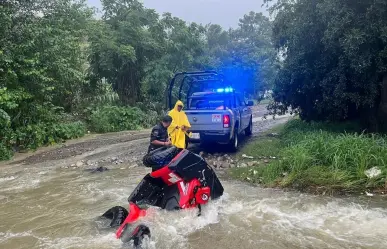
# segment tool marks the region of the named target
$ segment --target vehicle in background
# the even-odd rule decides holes
[[[248,136],[252,136],[252,112],[251,108],[254,104],[251,100],[246,103],[242,94],[234,90],[231,84],[227,82],[215,72],[209,72],[179,73],[184,75],[183,79],[194,78],[189,81],[188,93],[186,95],[186,105],[185,112],[191,125],[190,131],[192,136],[188,139],[190,143],[203,143],[201,144],[214,143],[225,144],[229,146],[231,150],[236,151],[239,145],[239,134],[244,133]],[[191,95],[193,83],[205,84],[204,91],[193,91]],[[203,79],[197,79],[201,75],[208,76]],[[180,86],[180,91],[184,88],[184,81]],[[179,91],[179,97],[182,95]],[[172,80],[171,85],[175,82]]]

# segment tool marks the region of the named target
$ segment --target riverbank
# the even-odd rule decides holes
[[[111,105],[106,105],[100,107],[90,108],[90,110],[80,115],[60,113],[51,115],[49,119],[33,123],[28,123],[22,126],[11,125],[12,122],[0,123],[4,128],[0,129],[0,161],[6,161],[12,159],[15,153],[25,153],[49,146],[60,144],[70,140],[82,138],[87,134],[104,134],[113,132],[132,131],[137,131],[151,127],[159,121],[159,113],[152,111],[144,111],[136,107],[123,107]]]
[[[113,107],[109,107],[110,109],[92,116],[94,121],[87,122],[79,121],[61,124],[39,125],[30,125],[16,131],[11,129],[0,131],[0,161],[5,163],[16,160],[21,157],[25,158],[40,151],[47,151],[75,143],[88,144],[108,144],[123,141],[131,140],[133,134],[135,139],[145,138],[149,137],[150,132],[149,128],[159,122],[159,117],[155,114],[148,117],[144,118],[144,113],[135,117],[126,114],[122,114],[121,111],[130,112],[135,108],[130,107],[117,109]],[[262,118],[267,112],[265,104],[260,104],[253,107],[253,123],[262,121]],[[81,154],[90,149],[88,145],[64,150],[59,157],[69,154],[73,156]],[[88,140],[101,140],[96,143],[92,142]],[[263,125],[266,130],[265,125],[271,122],[264,122]],[[2,132],[7,135],[2,137]],[[260,129],[254,132],[260,132]]]
[[[318,194],[354,194],[365,193],[369,195],[373,192],[383,194],[387,189],[386,173],[387,169],[387,139],[379,135],[363,134],[359,133],[359,128],[352,124],[326,125],[317,123],[307,124],[295,118],[284,125],[278,126],[264,133],[259,137],[245,146],[238,155],[239,159],[244,161],[246,167],[231,169],[229,174],[234,178],[268,187],[290,188],[305,192],[310,192]]]

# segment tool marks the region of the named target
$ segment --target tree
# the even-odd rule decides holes
[[[205,47],[204,36],[205,28],[195,23],[188,24],[184,21],[176,17],[172,17],[171,13],[164,13],[160,20],[160,24],[163,30],[163,39],[158,40],[162,44],[163,50],[161,56],[157,59],[149,63],[146,69],[145,85],[146,93],[150,96],[152,101],[162,101],[165,96],[164,92],[171,77],[178,71],[186,71],[199,69],[201,65],[198,58],[199,58],[203,55]]]
[[[0,101],[0,109],[8,114],[13,126],[25,125],[29,123],[35,123],[50,118],[47,112],[55,111],[54,106],[60,106],[70,111],[76,101],[75,97],[81,88],[84,81],[85,61],[84,52],[82,48],[83,34],[87,27],[87,23],[92,13],[82,1],[60,0],[51,1],[45,0],[36,1],[6,1],[0,5],[0,18],[2,35],[0,39],[0,88],[3,92],[2,97],[4,101]]]
[[[272,24],[270,20],[261,13],[250,12],[239,21],[239,26],[237,29],[229,31],[230,41],[227,48],[228,52],[228,56],[223,63],[224,70],[226,71],[234,81],[240,82],[243,89],[257,96],[260,91],[270,90],[273,86],[274,79],[276,72],[276,59],[277,54],[271,41],[272,31]]]
[[[95,23],[98,27],[92,30],[100,30],[99,32],[90,34],[89,40],[91,44],[90,66],[92,75],[89,77],[95,81],[99,81],[105,78],[113,85],[113,89],[118,93],[121,101],[125,104],[132,105],[141,100],[142,96],[140,82],[145,78],[145,67],[152,61],[161,56],[163,49],[159,41],[164,39],[162,30],[158,20],[158,15],[152,10],[144,8],[142,4],[135,0],[121,0],[119,1],[107,0],[102,1],[104,11],[103,20]]]
[[[276,80],[274,92],[275,103],[270,107],[274,113],[283,113],[290,107],[299,111],[302,119],[307,120],[324,120],[335,121],[360,119],[367,125],[375,129],[382,129],[382,121],[387,119],[387,101],[383,97],[383,93],[387,87],[382,83],[387,81],[386,33],[387,17],[387,3],[381,0],[363,1],[338,0],[292,1],[281,0],[273,7],[277,14],[274,23],[274,39],[276,47],[285,53],[284,63]]]

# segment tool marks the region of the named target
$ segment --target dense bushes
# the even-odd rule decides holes
[[[159,114],[155,111],[148,110],[147,112],[135,107],[122,107],[111,105],[103,105],[105,106],[87,108],[81,116],[72,116],[68,114],[59,113],[54,115],[52,112],[47,112],[45,118],[34,117],[37,119],[48,120],[45,123],[41,122],[37,123],[29,122],[24,126],[20,126],[16,128],[12,128],[9,120],[3,118],[1,123],[0,140],[0,160],[6,160],[11,158],[14,151],[20,151],[34,149],[43,146],[58,143],[70,139],[82,137],[86,132],[86,130],[99,133],[123,131],[124,130],[134,130],[149,127],[156,124],[159,119]],[[84,121],[73,121],[78,119]]]
[[[9,128],[1,132],[0,155],[0,160],[5,160],[11,158],[14,150],[18,151],[22,150],[35,149],[42,146],[47,145],[54,144],[65,140],[77,138],[81,137],[85,134],[86,130],[86,125],[82,122],[78,121],[78,122],[65,123],[59,124],[44,124],[44,123],[29,125],[17,128],[15,131]]]
[[[35,149],[44,145],[53,144],[64,141],[69,139],[78,138],[84,135],[86,131],[86,125],[82,122],[78,121],[78,122],[59,124],[42,124],[30,125],[23,127],[18,128],[13,135],[13,142],[15,146],[19,149]]]
[[[278,154],[279,160],[273,162],[266,167],[257,167],[253,169],[241,170],[238,174],[255,182],[259,182],[268,185],[287,187],[293,187],[301,190],[310,189],[324,191],[355,191],[369,189],[385,188],[387,172],[387,140],[380,136],[355,133],[338,132],[334,125],[312,124],[307,124],[298,120],[294,120],[284,127],[280,134],[279,143],[280,149]],[[374,168],[381,173],[373,178],[368,178],[365,171]],[[347,130],[353,131],[354,127],[346,126]]]
[[[0,161],[3,160],[7,160],[11,158],[12,156],[12,150],[11,152],[10,148],[6,147],[6,145],[2,143],[0,143]]]
[[[134,107],[103,106],[103,107],[98,108],[94,111],[92,113],[89,120],[90,124],[90,128],[94,131],[99,132],[114,132],[126,130],[133,130],[138,129],[149,126],[147,115],[139,109]]]

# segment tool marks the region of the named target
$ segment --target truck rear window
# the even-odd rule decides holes
[[[189,109],[196,109],[215,110],[222,110],[225,108],[232,108],[233,106],[233,102],[231,97],[223,97],[218,96],[220,97],[207,97],[191,98],[189,102]]]

